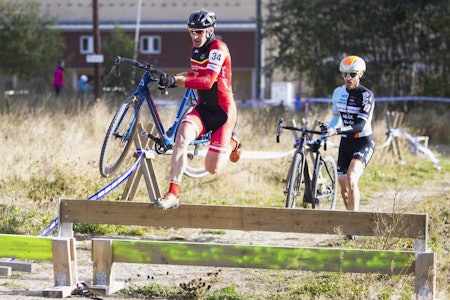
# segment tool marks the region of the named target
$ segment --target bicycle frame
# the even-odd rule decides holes
[[[147,132],[147,136],[156,142],[155,149],[157,153],[162,154],[171,149],[175,142],[176,133],[181,123],[182,118],[189,109],[195,106],[198,100],[194,90],[188,88],[186,90],[177,112],[173,123],[169,130],[166,131],[159,115],[157,107],[148,88],[148,84],[153,81],[158,81],[152,77],[148,72],[145,72],[142,77],[137,89],[132,95],[136,96],[139,100],[133,120],[130,128],[134,128],[137,117],[145,98],[145,101],[148,105],[151,114],[159,137]],[[189,143],[195,145],[207,142],[210,138],[210,134],[208,133]]]
[[[126,58],[117,57],[112,70],[119,75],[118,68],[123,61],[127,63],[145,70],[139,83],[135,91],[131,93],[118,109],[111,123],[106,135],[102,148],[100,159],[100,172],[104,177],[108,177],[118,169],[130,147],[139,121],[139,115],[143,104],[147,103],[156,131],[155,133],[149,133],[144,130],[138,134],[147,137],[154,141],[154,148],[157,154],[163,154],[172,149],[175,143],[176,135],[184,115],[196,105],[198,100],[196,93],[191,89],[187,89],[176,113],[175,119],[168,130],[165,129],[160,117],[157,106],[150,92],[149,85],[159,81],[154,75],[165,76],[168,75],[150,65]],[[211,133],[207,132],[196,139],[189,144],[192,151],[189,151],[188,156],[191,161],[195,157],[199,155],[198,146],[206,146],[209,144]],[[191,177],[200,177],[206,175],[206,171],[198,167],[192,167],[188,165],[185,174]],[[164,90],[161,92],[168,92]]]
[[[326,151],[326,138],[313,139],[309,134],[321,134],[327,124],[319,122],[321,127],[321,131],[312,130],[304,126],[300,128],[293,126],[282,125],[282,119],[280,119],[277,128],[277,142],[279,142],[279,137],[282,129],[286,129],[301,132],[300,137],[296,137],[296,149],[288,172],[285,192],[286,196],[286,207],[295,207],[297,199],[301,194],[303,183],[303,205],[305,208],[307,203],[311,203],[314,209],[322,200],[331,199],[331,209],[334,209],[336,197],[336,179],[337,175],[335,162],[330,156],[323,156],[320,150],[322,146]],[[312,174],[310,174],[309,167],[312,166]],[[306,158],[309,155],[311,159]]]

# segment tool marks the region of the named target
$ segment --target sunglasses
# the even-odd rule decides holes
[[[188,30],[191,35],[195,33],[196,35],[200,35],[204,33],[204,31],[205,33],[207,29],[188,29]]]
[[[356,77],[358,73],[356,72],[357,73],[353,72],[351,73],[349,72],[343,72],[342,75],[344,79],[349,75],[351,78],[355,78]]]

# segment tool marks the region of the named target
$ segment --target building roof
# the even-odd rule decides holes
[[[185,21],[148,21],[144,20],[139,23],[140,30],[149,31],[186,31],[187,26]],[[256,31],[256,23],[252,21],[222,21],[216,25],[216,32],[233,31]],[[64,31],[93,31],[93,26],[92,21],[69,21],[58,21],[54,28]],[[135,20],[131,21],[123,20],[121,21],[103,21],[99,22],[99,29],[102,31],[112,31],[114,28],[119,27],[126,31],[135,31],[137,25]]]
[[[112,21],[123,20],[137,20],[139,4],[141,2],[141,19],[151,22],[154,21],[183,20],[187,19],[191,12],[202,9],[212,10],[216,13],[218,20],[241,21],[247,21],[254,20],[256,15],[256,0],[98,0],[98,12],[99,20],[108,20]],[[59,20],[72,20],[85,21],[92,20],[92,10],[93,0],[33,0],[41,4],[41,13],[48,13]]]

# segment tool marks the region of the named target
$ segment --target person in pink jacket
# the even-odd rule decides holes
[[[62,61],[60,61],[54,71],[54,78],[53,85],[56,97],[57,95],[58,97],[61,93],[63,89],[64,85],[64,62]]]

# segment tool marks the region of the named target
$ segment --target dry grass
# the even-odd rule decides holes
[[[80,110],[76,109],[76,99],[70,99],[64,104],[65,99],[55,99],[51,97],[42,97],[41,101],[34,99],[19,100],[6,113],[4,107],[0,119],[2,125],[0,173],[2,180],[2,187],[0,194],[2,198],[45,200],[61,197],[86,198],[111,181],[100,176],[98,169],[98,161],[104,135],[115,110],[116,103],[103,101],[89,104],[89,108]],[[199,179],[184,178],[182,189],[182,201],[189,203],[206,203],[239,204],[270,206],[282,206],[284,202],[282,181],[286,175],[291,156],[280,159],[241,160],[238,164],[229,163],[220,174]],[[283,111],[276,107],[240,108],[238,132],[244,146],[244,150],[285,152],[291,149],[294,141],[292,136],[288,131],[283,132],[280,145],[275,142],[275,128],[278,118],[283,117],[286,121],[295,120],[298,125],[305,114],[293,111]],[[33,196],[33,187],[29,184],[37,179],[47,181],[51,184],[58,180],[63,181],[64,187],[59,190],[62,194],[43,194]],[[155,162],[155,166],[160,186],[163,191],[167,188],[169,169],[169,156],[158,156]],[[393,165],[394,158],[383,149],[377,150],[368,170],[376,170],[377,166]],[[316,120],[330,120],[330,107],[322,107],[309,113],[307,119],[311,124]],[[386,125],[382,117],[375,121],[375,137],[378,145],[383,144],[386,138]],[[175,106],[161,109],[161,117],[167,128],[174,115]],[[135,199],[142,201],[148,201],[144,184],[142,184]],[[328,153],[337,158],[337,149],[329,146]],[[149,118],[145,110],[141,119],[144,124]],[[334,136],[330,141],[336,145],[340,139]],[[109,197],[116,198],[121,195],[118,190]],[[131,156],[128,164],[133,163]],[[229,191],[234,191],[231,198]]]
[[[73,98],[65,105],[48,96],[41,101],[33,99],[23,105],[14,102],[8,113],[3,106],[0,118],[2,129],[0,140],[0,214],[0,229],[6,233],[10,228],[34,235],[54,217],[58,197],[85,199],[112,180],[101,178],[98,169],[98,160],[105,132],[115,111],[115,104],[104,101],[89,104],[89,108],[77,110]],[[196,179],[184,178],[182,186],[182,201],[186,203],[207,203],[231,205],[246,205],[280,207],[284,206],[283,179],[287,172],[291,156],[274,160],[241,160],[237,164],[229,163],[219,175]],[[420,160],[404,151],[405,166],[395,165],[395,158],[385,149],[379,149],[375,154],[361,181],[364,196],[361,203],[366,206],[372,201],[376,207],[377,198],[393,198],[392,210],[398,210],[397,205],[407,198],[404,193],[415,186],[420,187],[425,183],[435,184],[439,176],[427,161]],[[299,123],[305,115],[292,111],[283,111],[273,107],[260,108],[240,108],[238,132],[244,146],[244,150],[284,152],[292,148],[294,140],[290,133],[284,132],[279,145],[275,141],[275,126],[280,116],[287,120],[295,119]],[[162,192],[167,188],[169,169],[169,156],[158,156],[154,163]],[[386,125],[383,117],[378,117],[374,125],[377,144],[382,145],[386,138]],[[329,120],[329,108],[309,113],[307,120]],[[4,218],[15,213],[16,208],[23,211],[15,223],[3,225]],[[143,181],[136,196],[136,201],[149,201]],[[172,119],[174,106],[161,111],[162,120]],[[415,211],[420,210],[408,201],[400,210]],[[117,199],[121,194],[121,187],[107,199]],[[351,279],[363,282],[368,278],[352,274]],[[329,147],[328,153],[337,157],[337,149]],[[446,232],[444,227],[433,228],[433,232]],[[450,168],[448,160],[444,164],[444,172],[448,172]],[[443,261],[442,268],[448,272],[448,261]],[[331,142],[338,144],[338,137],[332,137]],[[338,199],[338,208],[342,208],[342,201]],[[392,197],[385,191],[393,191]],[[446,283],[443,277],[440,282]],[[378,283],[378,278],[372,280]],[[392,286],[396,284],[393,279]]]

